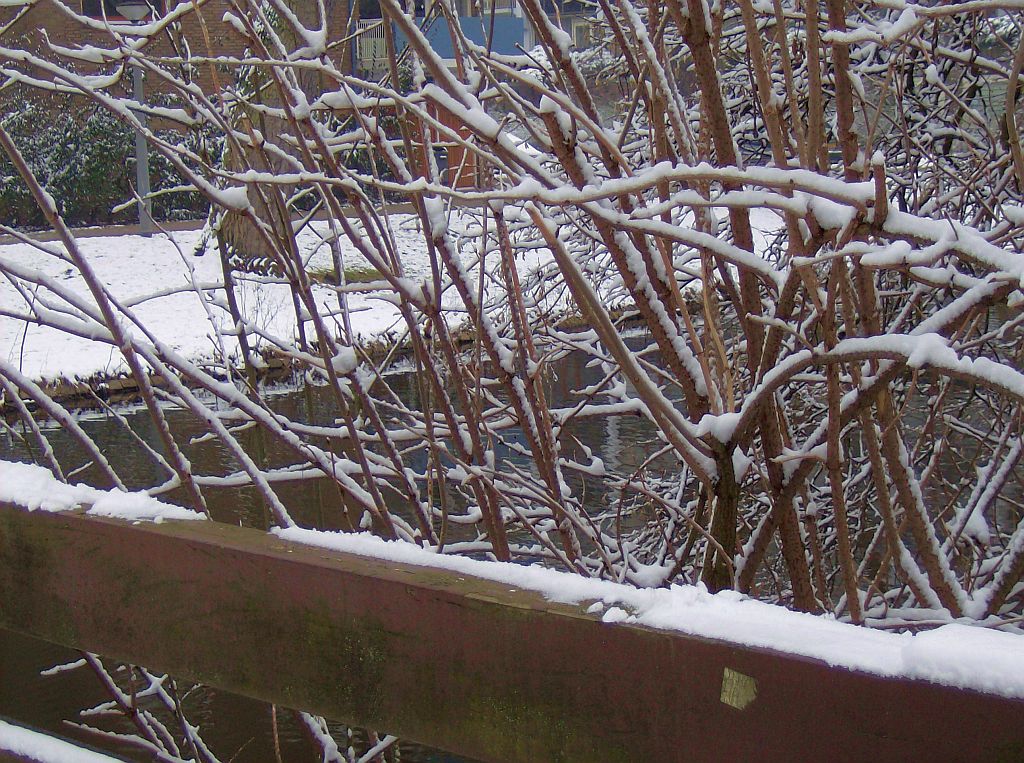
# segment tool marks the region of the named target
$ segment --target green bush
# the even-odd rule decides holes
[[[67,223],[71,225],[92,225],[116,222],[131,222],[138,218],[134,206],[115,214],[114,208],[130,198],[135,179],[134,132],[107,112],[97,109],[62,109],[26,102],[7,114],[3,123],[41,183],[54,198]],[[0,223],[19,228],[45,227],[46,222],[7,157],[0,155]],[[206,214],[207,204],[198,193],[174,193],[155,197],[153,215],[159,220],[196,218]],[[157,190],[180,186],[183,182],[166,158],[151,152],[149,161],[152,189]],[[169,133],[176,142],[187,142],[193,138],[179,133]]]

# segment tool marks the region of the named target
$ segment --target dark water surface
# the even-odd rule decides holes
[[[135,747],[104,739],[76,728],[72,723],[81,723],[123,734],[133,733],[134,729],[123,717],[108,716],[100,719],[80,716],[81,711],[110,700],[102,685],[87,667],[45,676],[40,674],[56,665],[73,662],[81,656],[76,651],[0,629],[0,716],[18,724],[89,745],[104,752],[139,761],[153,760],[152,755]],[[182,681],[178,686],[185,716],[191,725],[199,727],[202,740],[221,761],[251,762],[276,761],[276,745],[283,763],[318,761],[322,758],[291,710],[279,707],[275,711],[266,703],[204,686],[195,687]],[[401,760],[413,763],[474,763],[470,759],[402,740],[399,744]],[[348,729],[343,723],[332,723],[328,725],[340,747],[346,746]],[[358,755],[369,747],[365,730],[354,729],[353,743]],[[274,722],[276,715],[277,741],[275,746]],[[141,707],[152,707],[151,703],[142,702]]]

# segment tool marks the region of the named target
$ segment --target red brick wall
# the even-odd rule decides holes
[[[52,42],[69,47],[88,44],[109,48],[111,41],[105,32],[98,33],[72,21],[55,6],[56,0],[41,0],[12,28],[0,36],[0,44],[9,47],[28,47],[35,51],[44,52],[41,33],[45,30]],[[182,32],[194,55],[231,56],[241,54],[246,42],[235,30],[221,20],[229,5],[226,0],[210,0],[202,5],[201,14],[189,13],[182,20]],[[347,35],[348,0],[326,0],[329,17],[329,41],[343,40]],[[346,44],[335,49],[329,54],[335,65],[345,73],[351,70],[350,46]],[[210,92],[214,85],[214,76],[209,65],[202,65],[197,80],[205,91]],[[173,48],[165,36],[152,42],[152,50],[159,55],[171,55]],[[299,16],[309,23],[315,12],[315,4],[310,0],[300,0]],[[16,9],[0,8],[0,26],[16,16]],[[232,75],[221,66],[216,76],[222,85],[231,80]],[[81,11],[81,0],[63,0],[76,11]],[[180,0],[164,0],[169,7],[174,7]],[[80,70],[87,71],[90,66],[80,66]],[[208,34],[203,35],[203,20]]]

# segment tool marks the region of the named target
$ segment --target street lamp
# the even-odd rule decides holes
[[[148,162],[148,146],[142,131],[137,129],[135,139],[137,191],[142,201],[139,211],[139,231],[142,236],[149,236],[156,230],[152,215],[152,202],[148,197],[150,193],[150,182]],[[147,0],[121,0],[115,3],[115,9],[119,14],[133,24],[137,24],[144,20],[152,10]],[[141,108],[144,102],[143,68],[135,64],[133,68],[133,98]],[[144,128],[147,119],[141,109],[136,115]]]

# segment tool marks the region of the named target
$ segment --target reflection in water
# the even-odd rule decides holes
[[[159,449],[159,438],[147,413],[139,407],[119,410],[120,421],[106,411],[81,412],[78,422],[112,463],[131,490],[162,483],[167,477],[137,440]],[[627,472],[642,466],[656,435],[652,426],[638,415],[574,417],[562,434],[563,456],[585,460],[584,447],[600,455],[606,463]],[[297,477],[287,482],[275,482],[275,488],[298,524],[323,529],[342,529],[343,521],[341,499],[326,480]],[[168,409],[167,418],[183,451],[198,474],[225,475],[238,469],[233,457],[220,441],[211,437],[198,419],[178,409]],[[297,422],[314,425],[335,425],[337,412],[334,399],[325,388],[307,384],[301,388],[281,387],[267,396],[274,410]],[[255,488],[207,486],[203,490],[215,520],[265,529],[272,521]],[[574,355],[554,364],[545,381],[548,398],[554,407],[574,405],[579,400],[572,392],[601,380],[601,370],[589,368]],[[283,468],[293,461],[293,455],[278,442],[266,439],[262,430],[252,426],[236,435],[248,452],[262,459],[268,468]],[[73,437],[57,427],[43,427],[58,458],[70,473],[87,462]],[[565,476],[576,494],[585,495],[589,509],[601,510],[611,497],[603,480],[568,471]],[[504,460],[528,470],[535,467],[531,458],[516,447],[525,444],[521,429],[514,427],[502,432],[503,440],[494,446],[499,463]],[[417,407],[418,386],[413,372],[390,373],[387,384],[409,407]],[[8,430],[0,434],[0,458],[34,461],[31,443],[14,438]],[[383,492],[390,511],[412,521],[404,501],[392,491]],[[108,488],[101,474],[87,465],[73,479]],[[421,449],[408,455],[406,465],[421,474],[426,468],[426,453]],[[458,510],[466,509],[463,496],[449,487],[445,498]],[[164,500],[184,502],[184,494],[171,492],[160,497]],[[670,465],[657,460],[648,466],[655,474]]]
[[[123,694],[130,699],[134,685],[138,710],[149,714],[177,740],[181,758],[256,763],[281,759],[282,763],[343,762],[356,761],[373,746],[371,733],[335,722],[325,724],[331,739],[327,750],[315,741],[301,713],[207,687],[181,682],[175,686],[183,718],[195,729],[198,741],[194,751],[181,744],[182,734],[175,718],[152,692],[146,693],[143,675],[111,662],[106,664]],[[81,653],[0,629],[0,715],[37,729],[137,761],[168,760],[154,757],[152,743],[127,743],[123,738],[126,734],[142,740],[138,726],[111,706],[112,694],[85,663],[73,669],[53,671],[54,666],[83,663]],[[472,763],[467,759],[405,741],[396,741],[379,760],[418,763]],[[162,685],[172,689],[171,678]]]

